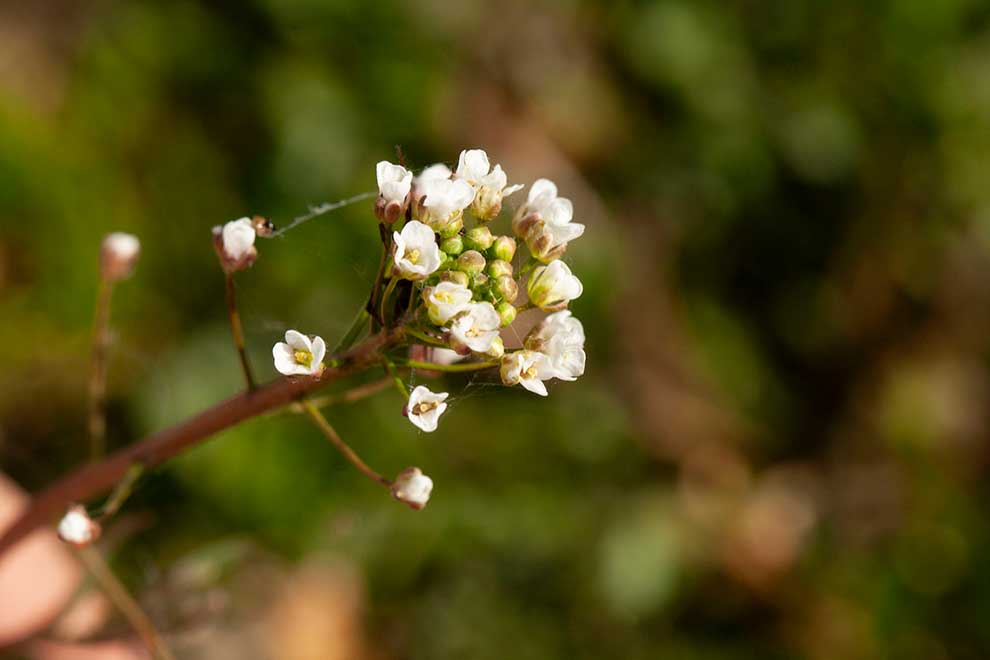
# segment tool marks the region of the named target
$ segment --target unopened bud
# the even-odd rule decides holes
[[[460,255],[457,261],[457,268],[470,276],[480,273],[484,270],[486,263],[485,258],[477,250],[468,250]]]
[[[447,270],[440,273],[440,281],[446,281],[462,285],[466,287],[470,285],[470,278],[466,273],[455,270]]]
[[[214,246],[220,260],[222,268],[228,273],[238,272],[251,266],[257,257],[257,251],[254,245],[256,234],[253,223],[250,219],[245,217],[213,228],[213,234]]]
[[[463,219],[462,215],[458,215],[457,217],[451,220],[437,230],[442,238],[446,239],[457,235],[463,227]]]
[[[394,481],[390,489],[393,497],[397,500],[404,503],[414,510],[420,510],[424,508],[428,501],[433,488],[433,481],[418,468],[410,467],[400,473]]]
[[[456,256],[463,252],[465,247],[464,241],[460,235],[456,235],[442,241],[440,247],[441,251],[449,255]]]
[[[498,259],[494,259],[488,263],[486,271],[488,275],[494,278],[498,278],[506,275],[511,276],[513,273],[513,268],[510,262]]]
[[[508,262],[513,260],[516,250],[516,242],[511,236],[500,236],[495,238],[489,251],[494,258]]]
[[[505,350],[503,340],[499,337],[495,337],[489,349],[485,353],[485,355],[494,359],[500,359],[504,354]]]
[[[140,243],[136,236],[120,232],[116,232],[107,235],[101,245],[101,272],[104,279],[108,281],[117,281],[128,278],[132,273],[140,252]]]
[[[521,238],[525,238],[534,226],[542,223],[539,214],[533,213],[527,213],[525,204],[517,213],[512,222],[512,227],[513,233]]]
[[[487,226],[481,225],[474,227],[467,232],[465,236],[465,244],[468,248],[482,252],[488,249],[492,245],[494,238],[490,230]]]
[[[470,288],[474,290],[482,290],[487,288],[490,282],[490,278],[482,272],[471,276],[471,284]]]
[[[60,539],[77,547],[85,547],[99,538],[101,531],[100,525],[91,519],[82,505],[75,505],[70,507],[58,524],[57,531]]]
[[[504,275],[496,279],[495,286],[497,293],[507,302],[511,303],[515,301],[518,296],[518,284],[512,276]]]
[[[376,200],[374,208],[375,213],[379,220],[387,224],[392,224],[404,214],[405,210],[405,205],[395,200],[389,201],[380,196]]]
[[[510,302],[502,302],[496,309],[497,312],[500,318],[501,327],[506,327],[512,324],[516,318],[518,311]]]

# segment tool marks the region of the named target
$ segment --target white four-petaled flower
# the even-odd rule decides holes
[[[390,490],[394,498],[416,510],[421,510],[427,503],[433,488],[433,481],[418,468],[410,467],[400,473],[393,482]]]
[[[530,188],[527,202],[518,211],[513,225],[518,228],[521,224],[527,228],[523,233],[528,246],[535,257],[545,262],[558,256],[569,242],[581,236],[585,229],[585,225],[573,222],[573,205],[569,199],[558,196],[557,186],[550,180],[541,178],[534,182]]]
[[[403,228],[401,232],[393,232],[395,270],[400,277],[412,280],[421,280],[437,270],[441,262],[440,251],[435,238],[434,231],[426,225],[417,221],[410,221]]]
[[[537,351],[525,350],[519,350],[504,356],[501,361],[500,372],[503,383],[508,386],[520,384],[528,390],[541,396],[547,396],[548,392],[543,381],[554,377],[552,368],[546,355]]]
[[[450,395],[446,392],[434,393],[424,386],[417,386],[410,394],[406,410],[409,421],[425,432],[431,432],[436,430],[439,418],[447,408],[446,398]]]
[[[479,219],[490,220],[497,216],[501,209],[503,198],[521,190],[524,186],[519,184],[507,187],[507,176],[498,163],[491,168],[487,153],[480,149],[461,151],[457,169],[455,173],[457,177],[467,181],[476,189],[476,195],[472,204],[472,211]]]
[[[276,370],[285,375],[315,375],[321,373],[324,367],[323,362],[326,352],[326,346],[324,340],[320,337],[311,338],[295,330],[290,329],[285,334],[285,342],[279,342],[275,344],[272,351]]]
[[[548,311],[558,308],[579,297],[583,291],[583,286],[579,279],[573,275],[570,269],[563,261],[556,260],[547,265],[536,268],[530,276],[527,289],[530,301],[539,308]]]
[[[256,232],[250,218],[245,217],[225,223],[222,230],[222,239],[223,251],[230,260],[238,261],[249,255],[253,248],[256,236]]]
[[[585,336],[583,326],[579,320],[573,317],[569,310],[562,310],[546,317],[526,338],[525,347],[542,353],[546,356],[554,376],[559,379],[571,381],[584,374],[586,357],[584,350]]]
[[[428,225],[436,231],[440,231],[459,219],[464,209],[471,205],[475,197],[475,189],[471,184],[462,179],[452,179],[433,176],[424,180],[421,176],[417,183],[417,195],[419,199],[419,219]]]
[[[404,167],[385,161],[380,161],[376,167],[377,180],[381,197],[386,203],[395,202],[403,206],[411,188],[413,175]]]
[[[432,288],[427,298],[427,305],[429,317],[434,324],[442,326],[455,316],[463,311],[471,301],[472,293],[465,285],[454,282],[442,281]]]
[[[477,302],[468,304],[463,312],[453,319],[450,329],[451,344],[455,349],[464,345],[472,351],[483,353],[489,350],[494,340],[498,336],[501,320],[497,312],[490,302]]]

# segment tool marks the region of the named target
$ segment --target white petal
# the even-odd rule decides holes
[[[285,342],[291,347],[298,350],[304,350],[311,353],[313,352],[313,346],[309,337],[293,329],[285,331]]]
[[[426,168],[422,171],[417,179],[420,181],[426,181],[432,179],[449,179],[452,174],[451,170],[444,164],[435,164]]]
[[[571,221],[573,217],[573,205],[571,201],[566,198],[559,197],[554,199],[546,208],[543,213],[543,218],[548,224],[558,226],[565,225]]]
[[[522,189],[526,186],[523,184],[515,184],[504,188],[502,194],[504,198]]]
[[[541,396],[548,396],[548,392],[544,382],[538,379],[523,379],[519,382],[525,389]]]
[[[537,180],[531,185],[528,197],[528,202],[532,203],[541,197],[552,199],[557,197],[557,187],[552,181],[542,178]]]
[[[315,372],[319,370],[320,364],[324,359],[326,352],[326,346],[325,342],[321,337],[317,336],[312,342],[312,354],[311,371]]]
[[[296,363],[293,350],[287,343],[279,342],[273,346],[272,352],[274,360],[274,365],[277,371],[284,375],[298,375],[307,373],[305,368],[299,369],[303,366]]]

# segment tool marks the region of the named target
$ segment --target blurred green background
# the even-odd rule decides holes
[[[0,466],[32,493],[85,460],[86,377],[99,241],[107,231],[132,231],[144,244],[136,276],[115,290],[110,413],[111,442],[123,446],[237,391],[241,381],[222,302],[223,283],[209,239],[211,225],[257,213],[283,224],[315,204],[375,189],[374,164],[401,145],[411,166],[455,161],[461,148],[484,147],[514,182],[555,179],[589,229],[566,256],[587,287],[571,308],[587,327],[588,370],[579,382],[555,384],[547,401],[475,378],[430,383],[453,394],[439,432],[421,435],[402,417],[396,392],[328,411],[328,417],[370,464],[388,475],[417,464],[437,482],[430,505],[418,514],[399,505],[349,467],[304,419],[286,414],[247,422],[151,474],[106,533],[114,566],[182,658],[548,659],[553,658],[982,658],[990,654],[990,489],[987,485],[990,321],[990,5],[976,0],[551,2],[279,0],[177,2],[44,0],[0,5]],[[321,217],[259,247],[259,262],[238,280],[249,348],[259,373],[271,379],[270,347],[289,326],[337,339],[366,295],[377,264],[377,231],[370,200]],[[127,629],[112,619],[101,635]]]

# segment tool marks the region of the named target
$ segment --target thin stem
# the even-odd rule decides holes
[[[116,486],[96,517],[96,521],[101,521],[115,514],[121,507],[131,494],[135,485],[144,472],[144,466],[140,463],[135,463],[129,469],[122,480]]]
[[[442,372],[466,372],[482,370],[498,366],[499,362],[491,361],[448,365],[412,360],[405,360],[399,365],[414,368]]]
[[[371,479],[383,485],[387,488],[393,484],[390,480],[380,475],[372,469],[344,442],[315,405],[309,401],[303,401],[302,405],[305,411],[316,425],[333,445],[337,448],[352,465]]]
[[[233,273],[226,272],[225,277],[226,302],[234,344],[237,351],[248,391],[254,390],[256,386],[246,351],[241,321],[236,302],[236,290]]]
[[[310,399],[310,401],[316,408],[321,408],[340,403],[351,403],[371,396],[378,393],[392,386],[392,378],[389,376],[345,391],[340,393],[327,395]]]
[[[400,278],[396,277],[391,277],[382,296],[379,315],[384,324],[385,321],[385,310],[387,303],[395,288]]]
[[[153,657],[159,660],[176,660],[171,652],[147,615],[116,577],[99,552],[94,547],[86,547],[78,550],[77,554],[96,581],[101,589],[139,635]]]
[[[110,307],[113,283],[105,278],[101,277],[97,296],[93,330],[93,339],[89,386],[90,405],[88,423],[90,446],[90,459],[94,461],[99,460],[105,452],[106,442],[106,405],[107,359],[110,340],[109,322],[110,316]]]
[[[402,342],[402,331],[373,335],[344,354],[334,357],[335,366],[329,366],[319,377],[282,377],[251,392],[244,392],[210,407],[189,419],[153,434],[130,446],[122,448],[100,461],[82,466],[33,497],[29,505],[0,536],[0,555],[32,531],[61,515],[71,503],[82,502],[108,491],[124,476],[134,463],[142,463],[148,470],[203,442],[215,434],[250,419],[287,405],[329,384],[379,364],[384,352]]]
[[[378,224],[379,232],[383,247],[376,276],[366,308],[371,317],[371,331],[374,332],[384,324],[384,320],[378,315],[379,297],[381,286],[385,273],[387,265],[387,259],[390,249],[391,241],[391,237],[388,230],[383,224]]]
[[[397,372],[393,363],[386,358],[384,361],[384,365],[387,372],[393,381],[397,389],[404,399],[408,400],[410,395],[406,386]]]
[[[413,337],[431,346],[447,348],[447,344],[440,339],[431,336],[423,332],[406,326],[405,333],[409,336]]]

